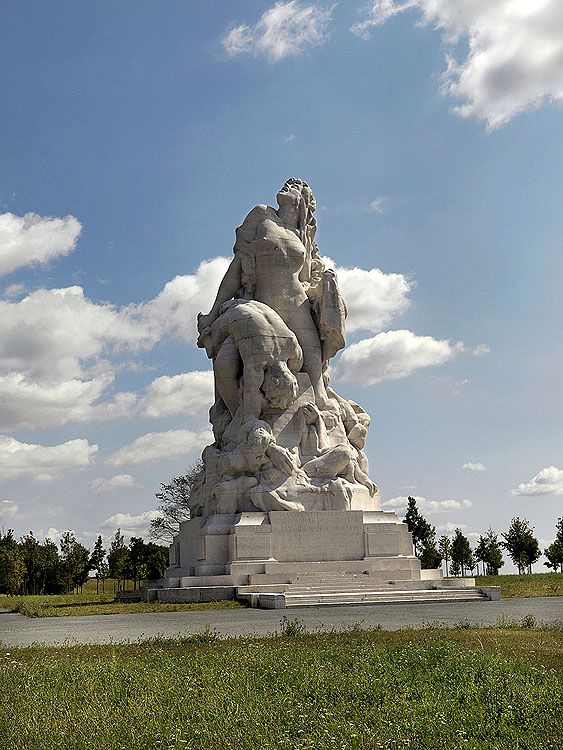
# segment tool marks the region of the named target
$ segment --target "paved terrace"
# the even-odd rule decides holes
[[[105,643],[135,641],[157,636],[172,637],[189,635],[210,627],[222,636],[261,636],[273,634],[279,627],[284,614],[290,619],[298,619],[310,630],[344,630],[358,623],[364,628],[373,628],[380,625],[388,631],[409,627],[419,627],[432,623],[453,625],[465,619],[474,625],[495,626],[500,618],[519,621],[525,616],[532,614],[540,622],[550,623],[563,621],[563,597],[547,598],[508,599],[495,602],[485,601],[441,603],[418,603],[383,605],[327,607],[281,610],[242,609],[209,611],[194,611],[73,617],[28,618],[18,614],[0,613],[0,644],[9,647],[27,646],[36,643],[48,645]]]

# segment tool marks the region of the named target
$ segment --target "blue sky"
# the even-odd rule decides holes
[[[4,11],[0,39],[3,116],[0,120],[0,408],[0,525],[43,535],[71,528],[88,543],[99,532],[145,533],[158,485],[190,466],[205,443],[210,385],[206,355],[193,345],[196,313],[209,305],[232,250],[235,228],[254,204],[273,201],[278,187],[291,175],[307,180],[317,195],[320,249],[336,263],[350,308],[348,350],[334,365],[334,383],[340,392],[359,401],[374,417],[368,444],[371,472],[389,508],[402,509],[403,496],[414,494],[440,532],[461,524],[467,533],[506,529],[513,515],[526,516],[547,544],[563,511],[562,302],[563,157],[561,111],[563,92],[563,12],[558,0],[382,0],[341,3],[233,2],[19,3]]]

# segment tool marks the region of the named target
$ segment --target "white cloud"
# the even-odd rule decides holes
[[[456,529],[463,531],[467,529],[467,525],[458,523],[451,522],[447,522],[447,523],[436,525],[436,531],[441,534],[450,535],[455,533]]]
[[[368,208],[371,212],[376,213],[381,215],[385,213],[387,208],[388,201],[385,196],[379,196],[372,200],[369,205]]]
[[[213,442],[212,435],[208,429],[197,432],[182,429],[162,432],[147,433],[117,451],[106,460],[107,465],[118,467],[127,464],[134,465],[138,464],[179,458],[183,456],[190,457],[201,450],[207,444]]]
[[[18,296],[25,291],[25,285],[18,283],[14,283],[9,285],[5,288],[3,293],[5,297],[9,298],[13,298]]]
[[[214,390],[213,371],[193,371],[174,376],[162,376],[155,379],[149,386],[140,406],[142,415],[152,418],[159,418],[172,416],[180,414],[194,414],[211,406]]]
[[[381,25],[394,16],[412,9],[418,10],[421,15],[421,24],[431,24],[442,33],[445,42],[452,47],[447,56],[447,68],[443,75],[443,91],[461,102],[453,111],[462,117],[474,117],[484,121],[490,130],[500,127],[521,112],[536,108],[547,102],[563,102],[563,3],[559,0],[428,0],[372,0],[363,20],[351,29],[360,36],[367,37],[371,29]],[[456,61],[454,47],[460,40],[465,44],[462,61]]]
[[[295,134],[291,133],[286,137],[284,142],[289,143],[293,142],[297,139],[296,138]]]
[[[9,479],[17,477],[38,474],[46,474],[53,475],[68,469],[83,468],[91,464],[94,456],[98,449],[98,445],[90,445],[86,439],[77,439],[53,446],[45,446],[20,442],[15,439],[5,435],[0,435],[0,479]]]
[[[441,365],[451,359],[464,348],[461,342],[455,345],[446,340],[437,340],[429,336],[418,336],[407,330],[397,330],[384,332],[350,345],[342,354],[334,369],[334,376],[340,381],[354,381],[366,385],[372,385],[386,380],[401,379],[422,368]]]
[[[458,510],[463,510],[472,507],[472,502],[466,499],[458,500],[453,499],[439,500],[428,500],[424,497],[414,496],[417,503],[417,507],[422,514],[430,514]],[[408,503],[408,497],[404,496],[398,496],[382,503],[383,510],[392,510],[399,513],[406,511]]]
[[[0,217],[0,275],[8,274],[20,267],[38,263],[45,263],[54,258],[69,254],[74,249],[76,241],[81,231],[81,223],[71,215],[64,218],[42,217],[33,213],[29,213],[21,217],[11,213],[2,213]]]
[[[491,351],[489,346],[485,344],[482,344],[475,347],[471,350],[471,354],[474,356],[479,357],[487,354]]]
[[[137,515],[132,515],[128,513],[117,513],[106,519],[100,525],[102,529],[115,530],[120,529],[122,534],[126,537],[133,536],[138,536],[145,537],[150,529],[150,522],[160,516],[160,511],[152,510],[143,512]]]
[[[462,469],[470,470],[471,471],[481,473],[479,472],[484,472],[488,470],[487,466],[480,462],[469,462],[462,465]]]
[[[118,474],[108,478],[102,477],[95,478],[91,483],[92,488],[97,492],[101,493],[105,492],[109,492],[117,489],[142,488],[143,486],[135,477],[129,474]]]
[[[8,500],[4,500],[0,502],[0,519],[12,519],[18,517],[19,505],[14,501]]]
[[[548,494],[563,495],[563,470],[559,469],[554,466],[545,467],[527,482],[519,484],[518,487],[512,490],[512,495],[523,496],[546,495]]]
[[[305,5],[298,0],[280,0],[267,10],[253,26],[243,24],[233,27],[223,39],[223,45],[228,54],[232,56],[243,53],[248,53],[255,56],[264,55],[272,62],[276,62],[288,56],[302,54],[306,49],[321,45],[328,36],[328,30],[333,8],[324,8],[314,3]]]
[[[333,260],[323,256],[323,261],[327,267],[334,269],[337,273],[339,286],[348,308],[348,316],[346,322],[346,329],[349,333],[359,330],[368,330],[375,333],[380,331],[397,316],[405,312],[411,306],[408,297],[414,287],[414,282],[399,273],[385,273],[378,268],[366,270],[355,267],[345,268],[336,266]]]

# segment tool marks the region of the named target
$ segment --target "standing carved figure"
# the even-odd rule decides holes
[[[254,509],[324,509],[350,507],[355,493],[374,495],[378,490],[367,476],[367,461],[355,438],[361,425],[365,432],[370,419],[359,406],[341,397],[328,385],[328,361],[344,346],[346,307],[339,290],[335,272],[324,267],[316,242],[315,197],[306,182],[292,177],[277,194],[278,209],[263,205],[256,206],[236,230],[234,257],[222,281],[210,312],[198,315],[199,344],[214,361],[215,403],[210,412],[216,443],[204,451],[204,468],[200,484],[202,495],[196,504],[199,514]],[[240,439],[257,420],[270,426],[271,436],[260,467],[229,459],[240,451]],[[304,449],[316,439],[317,449]]]

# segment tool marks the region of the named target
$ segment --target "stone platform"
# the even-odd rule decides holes
[[[280,608],[329,604],[378,603],[414,601],[456,601],[487,596],[474,587],[474,579],[442,580],[440,570],[421,571],[419,560],[413,554],[412,538],[405,524],[393,513],[378,511],[326,511],[272,511],[268,513],[253,512],[197,518],[183,522],[170,550],[170,565],[163,580],[147,589],[147,599],[168,602],[195,602],[239,599],[255,607]]]

